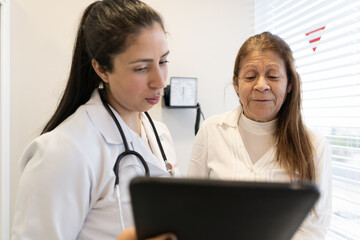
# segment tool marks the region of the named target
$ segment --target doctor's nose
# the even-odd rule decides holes
[[[155,69],[154,69],[150,77],[149,87],[155,89],[162,89],[166,86],[165,85],[167,74],[167,69],[168,68],[164,69],[160,67],[159,67]]]

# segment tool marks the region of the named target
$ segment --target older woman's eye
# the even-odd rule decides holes
[[[244,79],[248,80],[252,80],[256,78],[256,74],[254,73],[250,73],[252,72],[245,74],[243,76]]]
[[[267,73],[267,78],[270,79],[276,79],[280,78],[280,74],[276,71],[272,71],[274,70],[270,71]]]
[[[277,75],[269,75],[268,78],[272,79],[276,79],[280,77]]]
[[[279,79],[280,78],[280,74],[276,73],[269,73],[267,76],[267,78],[272,79]]]
[[[243,79],[247,81],[251,81],[257,78],[258,73],[255,71],[251,69],[247,70],[249,69],[244,69],[240,74],[240,78]]]

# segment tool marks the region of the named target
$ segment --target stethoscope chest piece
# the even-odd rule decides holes
[[[173,168],[172,164],[166,161],[165,163],[166,169],[169,174],[173,176],[175,173],[174,169]]]

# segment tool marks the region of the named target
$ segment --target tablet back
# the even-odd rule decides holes
[[[319,196],[319,192],[315,185],[303,182],[293,183],[275,183],[230,181],[195,179],[139,177],[132,180],[130,188],[135,224],[139,239],[143,239],[167,232],[175,233],[179,240],[204,239],[208,240],[231,239],[259,240],[289,240],[312,208]]]

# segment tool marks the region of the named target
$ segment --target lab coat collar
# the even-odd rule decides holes
[[[234,127],[234,128],[238,127],[238,124],[239,118],[243,111],[241,106],[240,106],[230,111],[225,114],[224,114],[223,118],[220,119],[218,123],[220,125],[226,125],[230,127]]]
[[[123,141],[115,123],[103,105],[98,90],[95,90],[92,95],[89,101],[85,105],[85,107],[89,115],[89,116],[95,127],[102,135],[107,143],[112,144],[122,144]],[[136,149],[145,159],[147,163],[151,165],[156,168],[151,168],[151,175],[158,175],[166,173],[165,168],[156,157],[160,156],[159,155],[158,150],[155,150],[155,156],[145,145],[142,141],[125,123],[117,112],[110,106],[113,112],[120,124],[123,130],[127,140],[130,149],[132,149],[131,143],[144,144],[143,148]],[[157,149],[157,145],[154,144],[154,140],[150,137],[149,141],[152,148]],[[145,129],[152,128],[148,121],[144,121],[142,122],[148,122],[144,125]],[[147,117],[142,113],[142,118],[147,120]],[[127,166],[126,162],[122,167]],[[161,140],[161,133],[159,133],[160,137]],[[149,134],[150,136],[154,134]]]
[[[123,141],[115,123],[101,101],[100,95],[97,88],[93,93],[89,101],[85,105],[85,107],[89,115],[89,116],[95,127],[103,136],[106,142],[110,144],[122,144]],[[113,112],[120,124],[127,138],[127,142],[133,141],[133,134],[129,134],[130,131],[132,131],[124,122],[118,113],[110,106]]]

